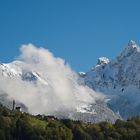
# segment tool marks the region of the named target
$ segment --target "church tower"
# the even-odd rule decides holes
[[[15,100],[13,100],[13,107],[12,109],[14,112],[15,108]]]

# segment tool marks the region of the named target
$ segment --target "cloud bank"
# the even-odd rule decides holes
[[[17,101],[26,105],[30,113],[35,114],[48,114],[52,115],[56,112],[63,111],[73,111],[78,107],[84,104],[88,104],[96,102],[97,98],[98,99],[103,97],[100,94],[95,92],[89,88],[78,84],[78,77],[76,73],[72,70],[68,64],[65,64],[65,61],[62,59],[54,56],[49,50],[42,48],[38,48],[31,44],[27,44],[29,45],[24,45],[20,48],[21,54],[17,57],[16,61],[15,61],[10,64],[9,64],[12,70],[19,71],[19,73],[23,74],[25,72],[36,72],[43,80],[39,80],[35,83],[27,81],[23,81],[19,76],[9,77],[3,77],[1,73],[0,78],[0,86],[1,92],[1,96],[3,92],[6,93],[9,100],[15,99]]]

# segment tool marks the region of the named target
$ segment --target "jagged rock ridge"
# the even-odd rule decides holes
[[[85,76],[81,78],[81,81],[84,81],[83,85],[84,84],[88,85],[89,87],[106,95],[106,101],[108,105],[114,112],[118,112],[124,119],[126,119],[135,115],[139,115],[140,113],[140,49],[137,44],[133,41],[129,41],[128,45],[116,59],[112,60],[110,60],[104,57],[99,59],[97,65],[92,68],[89,72],[85,73]],[[99,60],[103,60],[100,63]]]

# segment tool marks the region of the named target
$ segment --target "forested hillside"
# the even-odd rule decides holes
[[[115,124],[108,123],[106,122],[102,122],[97,124],[85,123],[79,121],[65,120],[59,120],[51,116],[40,116],[42,115],[33,116],[29,114],[16,111],[12,111],[6,108],[1,105],[0,108],[0,140],[140,140],[140,118],[139,116],[135,117],[132,118],[126,121],[127,122],[121,120],[117,120]]]

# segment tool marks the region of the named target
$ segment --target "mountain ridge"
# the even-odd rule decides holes
[[[137,44],[133,41],[132,40],[128,42],[128,45],[116,59],[112,60],[111,60],[107,63],[101,63],[100,66],[97,62],[97,65],[92,68],[89,72],[85,73],[85,75],[82,80],[85,84],[96,91],[101,92],[106,95],[106,97],[108,101],[107,103],[111,109],[115,112],[119,112],[121,116],[125,119],[126,119],[133,116],[134,115],[138,115],[140,114],[140,110],[138,108],[140,105],[139,98],[140,100],[140,73],[139,75],[140,65],[139,61],[140,59],[140,49]]]
[[[67,66],[64,65],[64,61],[59,58],[55,58],[48,50],[40,49],[36,48],[30,44],[23,47],[23,52],[21,60],[17,60],[7,64],[0,63],[0,75],[4,88],[0,89],[1,93],[0,99],[3,103],[7,101],[6,105],[10,103],[13,98],[18,97],[17,102],[21,105],[27,105],[25,112],[27,110],[32,113],[36,113],[54,115],[58,117],[67,118],[92,122],[106,121],[115,122],[115,120],[121,118],[126,119],[133,116],[140,114],[140,101],[139,103],[140,95],[140,77],[139,73],[140,69],[140,49],[136,43],[133,40],[129,41],[127,46],[114,60],[110,60],[105,57],[99,57],[97,64],[90,71],[86,73],[82,72],[79,73],[79,76],[75,73]],[[48,61],[46,63],[46,58],[49,58],[52,63]],[[33,51],[28,54],[28,48]],[[10,84],[16,88],[14,89],[10,88]],[[23,93],[15,93],[20,91],[21,88]],[[26,93],[26,99],[24,96],[24,89]],[[37,111],[34,106],[39,107]],[[10,89],[7,89],[9,85]],[[34,102],[31,102],[33,98]],[[50,106],[47,109],[46,106]],[[56,89],[53,88],[56,86]],[[5,84],[10,83],[7,85]]]

